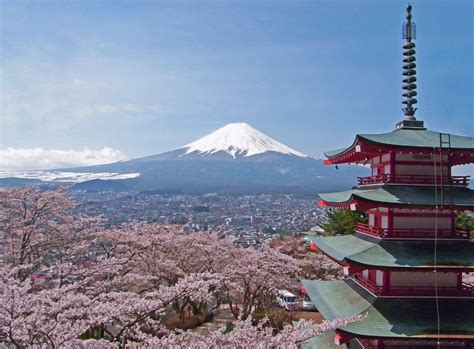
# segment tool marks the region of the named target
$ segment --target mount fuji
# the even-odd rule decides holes
[[[188,144],[179,149],[187,150],[184,155],[194,154],[205,155],[209,155],[221,152],[228,154],[234,158],[239,157],[247,157],[268,152],[273,152],[301,157],[308,157],[308,156],[289,147],[271,138],[245,123],[231,123],[213,132],[194,142]]]
[[[199,193],[219,192],[232,193],[314,193],[315,191],[341,189],[353,183],[354,176],[366,175],[367,169],[354,166],[345,167],[338,171],[333,167],[324,166],[321,161],[289,147],[273,139],[245,123],[231,123],[193,142],[168,152],[122,162],[78,168],[58,170],[69,174],[80,173],[83,178],[95,178],[75,185],[75,189],[92,190],[152,190],[158,192]],[[100,174],[114,174],[117,179],[109,180],[101,180]]]

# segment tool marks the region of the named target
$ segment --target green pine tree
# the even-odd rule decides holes
[[[456,220],[456,228],[459,229],[465,230],[470,232],[470,235],[471,239],[474,239],[474,215],[465,213],[460,211],[457,215]]]
[[[346,209],[337,209],[328,212],[328,222],[324,224],[321,224],[321,226],[327,233],[334,234],[344,234],[342,235],[352,234],[354,231],[354,226],[356,222],[367,222],[367,217],[366,212],[362,211],[353,211]]]

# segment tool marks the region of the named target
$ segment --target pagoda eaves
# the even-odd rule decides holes
[[[434,241],[396,241],[375,239],[359,234],[355,234],[338,237],[308,237],[308,239],[318,247],[321,251],[340,264],[354,263],[362,266],[377,267],[384,269],[401,270],[413,269],[422,270],[433,270],[434,266],[438,269],[453,269],[461,271],[474,271],[474,242],[465,243],[461,241],[438,241],[437,246],[437,256],[436,265],[434,263]]]
[[[332,206],[342,208],[351,208],[355,210],[369,209],[375,207],[409,207],[414,208],[418,207],[425,208],[440,205],[441,191],[443,191],[444,197],[452,195],[452,199],[449,203],[450,206],[459,210],[474,210],[474,191],[467,188],[451,188],[447,187],[441,188],[436,188],[425,186],[405,186],[385,185],[372,189],[361,189],[355,188],[344,192],[328,193],[322,193],[318,194],[323,202],[323,206]]]
[[[338,330],[339,333],[345,333],[358,338],[379,338],[404,340],[435,339],[459,340],[474,339],[474,313],[471,309],[472,301],[464,299],[448,299],[440,300],[438,305],[441,313],[441,330],[438,334],[436,320],[436,304],[434,299],[411,299],[407,298],[401,299],[383,299],[375,297],[361,288],[353,280],[325,281],[301,280],[305,290],[325,319],[331,320],[333,319],[358,315],[366,315],[363,320],[350,324],[343,328]]]
[[[401,153],[432,154],[440,149],[440,138],[444,134],[423,129],[405,129],[401,128],[388,133],[376,134],[358,134],[351,146],[327,152],[324,154],[328,159],[324,161],[327,164],[341,164],[345,163],[368,164],[371,159],[382,154],[391,153]],[[451,143],[450,147],[451,157],[451,165],[457,165],[474,163],[474,137],[469,137],[457,135],[451,135]]]

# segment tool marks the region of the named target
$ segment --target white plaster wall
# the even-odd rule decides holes
[[[378,286],[382,286],[383,284],[383,273],[385,272],[378,270],[376,272],[376,283]]]
[[[434,286],[434,272],[391,272],[390,277],[390,286]],[[455,273],[445,273],[437,272],[437,283],[439,287],[446,286],[450,286],[454,287],[457,286],[457,277]]]
[[[435,229],[435,217],[394,217],[393,224],[394,230],[399,229]],[[451,229],[451,217],[438,217],[437,221],[437,225],[438,229]]]
[[[367,270],[363,270],[362,275],[365,279],[368,279],[369,275],[369,271]]]
[[[397,164],[399,165],[395,165],[395,171],[396,175],[419,175],[434,176],[435,171],[433,166],[419,165]],[[448,175],[448,167],[443,165],[443,175]],[[437,166],[436,169],[436,174],[439,176],[441,172],[441,167]]]
[[[386,216],[382,216],[381,219],[381,227],[385,229],[389,228],[388,227],[388,217]]]
[[[408,209],[404,208],[404,209],[395,208],[393,211],[393,212],[398,213],[433,213],[433,215],[435,211],[432,209],[414,209],[410,208]],[[447,209],[443,209],[445,210],[438,209],[438,212],[441,213],[449,213],[451,212]]]
[[[418,154],[410,153],[396,153],[395,156],[396,160],[405,161],[418,161],[429,162],[433,162],[433,156],[431,153],[428,157],[427,154],[422,155]],[[443,161],[447,161],[448,160],[447,155],[448,154],[444,154],[443,157]],[[438,153],[435,156],[436,161],[439,161],[440,157]]]
[[[368,218],[369,225],[373,226],[375,221],[375,219],[374,215],[369,213],[369,220]]]

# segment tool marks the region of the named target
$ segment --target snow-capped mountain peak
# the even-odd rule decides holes
[[[224,152],[235,158],[239,156],[246,157],[267,152],[275,152],[302,157],[308,157],[307,155],[291,148],[271,138],[245,123],[231,123],[197,140],[180,148],[186,151],[182,156],[192,153],[197,153],[203,155],[213,154],[219,152]]]

